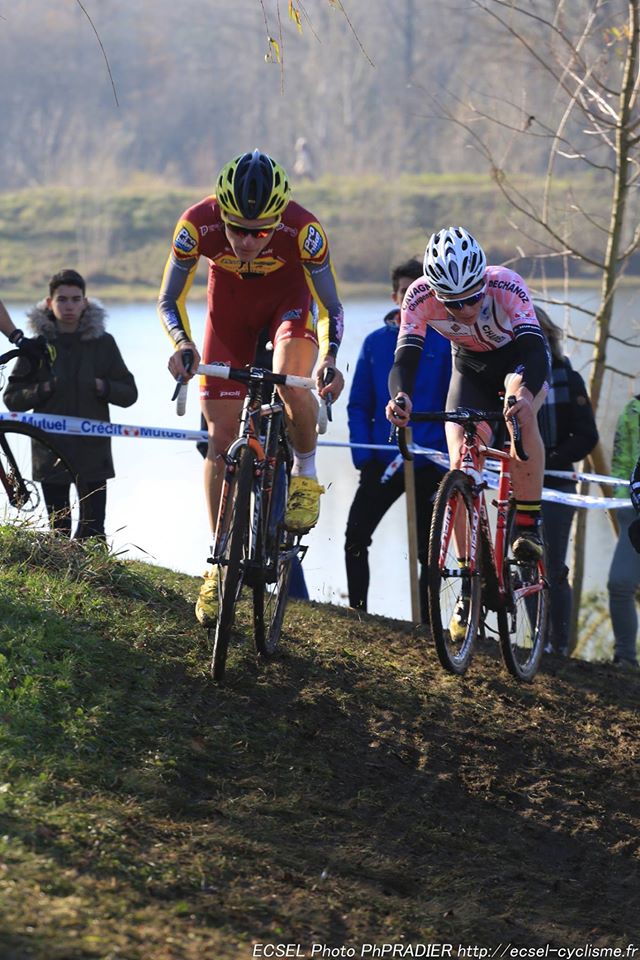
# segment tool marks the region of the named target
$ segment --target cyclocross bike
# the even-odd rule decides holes
[[[7,419],[0,421],[0,522],[24,523],[37,530],[51,529],[52,521],[48,514],[42,484],[60,486],[69,491],[69,516],[55,518],[53,526],[79,527],[84,517],[84,507],[78,479],[75,470],[50,435],[38,427],[30,423]],[[11,360],[22,355],[20,349],[14,349],[0,356],[0,369]],[[30,372],[20,380],[30,380],[33,373],[33,363]]]
[[[243,586],[249,587],[253,595],[253,623],[255,644],[258,654],[267,659],[272,657],[279,642],[288,595],[292,564],[295,558],[303,559],[306,549],[300,542],[301,535],[285,530],[284,519],[292,460],[292,455],[285,424],[284,408],[275,388],[279,385],[308,389],[315,389],[315,379],[275,373],[260,367],[234,368],[218,364],[200,364],[197,374],[235,380],[247,386],[236,438],[223,456],[226,464],[211,561],[218,569],[218,615],[216,625],[208,630],[213,647],[211,670],[214,681],[223,681],[236,608]],[[178,402],[178,413],[184,412],[187,384],[177,386],[174,396]],[[269,387],[265,401],[265,387]]]
[[[464,429],[460,469],[447,471],[440,484],[433,509],[428,558],[428,602],[431,633],[441,663],[450,672],[460,675],[466,671],[472,656],[478,633],[485,635],[488,611],[494,611],[503,659],[510,673],[519,680],[532,681],[537,671],[543,650],[548,608],[548,586],[544,558],[536,562],[521,562],[514,557],[511,544],[515,520],[515,504],[511,485],[509,443],[501,450],[486,446],[478,435],[477,423],[504,421],[504,412],[482,412],[459,408],[452,412],[411,412],[413,422],[433,421],[459,423]],[[488,484],[483,475],[483,464],[486,456],[498,461],[499,471],[496,498],[492,501],[497,511],[494,537],[491,530],[485,494]],[[521,443],[519,424],[514,419],[514,443],[519,460],[528,459]],[[411,459],[404,431],[399,430],[399,444],[404,456]],[[467,629],[453,633],[451,627],[456,616]]]

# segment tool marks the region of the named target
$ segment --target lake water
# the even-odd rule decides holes
[[[168,440],[114,438],[113,446],[117,477],[108,484],[107,532],[115,550],[184,572],[200,575],[205,568],[210,539],[204,503],[201,458],[192,442]],[[319,524],[306,539],[309,547],[304,568],[311,599],[339,604],[347,603],[343,547],[347,516],[358,480],[348,449],[324,444],[347,442],[346,399],[362,338],[381,324],[391,300],[348,300],[345,305],[345,335],[338,362],[347,382],[345,392],[334,408],[334,419],[318,450],[318,476],[326,488]],[[199,429],[199,405],[196,385],[192,383],[186,417],[178,418],[170,398],[174,386],[166,368],[171,345],[160,326],[153,304],[108,305],[108,330],[115,336],[126,362],[136,377],[140,399],[129,409],[110,408],[113,422],[146,426]],[[376,533],[370,553],[371,573],[369,611],[401,619],[410,619],[410,606],[404,497],[387,514]],[[604,510],[590,510],[586,564],[586,586],[603,590],[615,539]],[[638,384],[609,373],[605,383],[598,420],[605,450],[610,454],[616,417]],[[639,292],[623,291],[617,299],[614,332],[621,337],[638,337]],[[616,344],[608,360],[613,367],[634,374],[638,369],[638,351]],[[568,341],[566,351],[586,379],[590,348]],[[205,304],[194,302],[189,308],[195,337],[201,343]],[[578,312],[574,313],[570,328],[577,337],[589,336],[591,322]],[[15,323],[23,324],[25,305],[7,304]],[[584,305],[592,304],[596,295],[585,290],[572,295]],[[553,319],[563,325],[562,308],[547,307]]]

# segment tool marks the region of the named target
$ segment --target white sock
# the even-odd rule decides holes
[[[316,452],[314,450],[308,453],[300,453],[294,449],[293,454],[293,464],[291,472],[292,476],[301,476],[315,478],[316,474],[315,459]]]

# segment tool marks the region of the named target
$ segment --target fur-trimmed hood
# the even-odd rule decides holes
[[[82,341],[87,341],[100,338],[106,331],[106,310],[98,299],[88,299],[88,305],[80,319],[77,331]],[[35,336],[42,335],[48,340],[53,340],[58,336],[59,332],[53,313],[47,307],[45,298],[27,311],[28,327]]]

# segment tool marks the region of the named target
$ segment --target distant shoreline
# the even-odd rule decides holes
[[[109,303],[150,303],[156,300],[159,287],[125,283],[104,285],[97,283],[88,283],[88,295]],[[343,299],[383,299],[390,296],[389,284],[383,283],[339,282],[339,290]],[[37,290],[24,288],[3,289],[2,298],[6,304],[34,303],[44,297],[45,291],[41,287]],[[193,284],[189,297],[190,302],[204,302],[206,298],[206,284]],[[600,286],[600,282],[590,278],[575,278],[572,285],[578,287],[597,290]],[[621,279],[620,286],[626,288],[640,286],[640,276]],[[564,281],[561,277],[546,280],[547,288],[556,291],[564,286]],[[531,282],[532,289],[537,292],[538,288]]]

